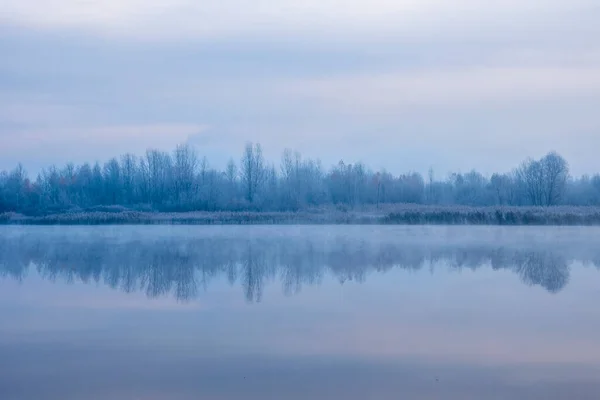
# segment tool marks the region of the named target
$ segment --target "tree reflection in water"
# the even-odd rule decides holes
[[[325,242],[317,238],[288,236],[261,238],[193,236],[126,239],[104,235],[80,237],[76,235],[22,235],[0,237],[0,276],[24,281],[30,268],[34,268],[44,280],[73,282],[98,282],[126,292],[144,291],[150,298],[171,295],[182,301],[194,299],[216,278],[223,276],[233,285],[241,285],[247,302],[258,302],[262,299],[265,283],[279,280],[286,295],[298,294],[304,285],[318,285],[327,274],[334,277],[341,283],[349,280],[364,282],[370,273],[382,273],[394,268],[417,270],[445,265],[449,268],[475,270],[491,266],[495,270],[505,269],[514,272],[527,285],[540,285],[553,294],[566,287],[569,280],[569,265],[574,261],[592,262],[597,265],[600,255],[581,255],[539,247],[502,247],[493,243],[465,243],[459,246],[413,241],[395,243],[339,237]]]

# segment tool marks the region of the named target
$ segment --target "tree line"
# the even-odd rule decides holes
[[[30,178],[22,165],[0,174],[0,212],[15,212],[31,215],[117,205],[140,210],[173,211],[293,211],[331,205],[346,208],[368,205],[378,207],[383,204],[420,204],[486,206],[498,205],[517,206],[600,205],[600,175],[577,177],[570,176],[568,163],[558,153],[552,152],[538,160],[528,159],[510,172],[493,174],[489,177],[475,170],[465,173],[453,173],[439,180],[431,169],[426,177],[416,172],[394,175],[384,170],[375,171],[360,163],[346,163],[342,161],[326,170],[319,160],[305,159],[297,152],[285,150],[278,164],[265,161],[260,144],[247,143],[238,162],[231,158],[224,171],[211,167],[206,157],[200,157],[194,148],[187,144],[178,145],[172,153],[150,149],[142,156],[127,154],[113,158],[104,163],[76,165],[70,162],[61,167],[52,166],[41,171],[35,179]]]

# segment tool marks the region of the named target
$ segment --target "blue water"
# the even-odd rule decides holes
[[[117,227],[0,227],[0,400],[75,399],[443,399],[600,399],[600,228],[319,226],[251,227],[121,226]]]

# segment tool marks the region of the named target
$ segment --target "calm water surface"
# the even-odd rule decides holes
[[[600,228],[385,227],[361,226],[313,227],[165,227],[0,227],[0,400],[77,399],[393,399],[600,399]]]

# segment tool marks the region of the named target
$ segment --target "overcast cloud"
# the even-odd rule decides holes
[[[11,168],[20,160],[32,172],[50,163],[102,160],[125,151],[141,154],[147,147],[170,149],[184,140],[194,144],[215,165],[222,166],[230,155],[237,159],[246,140],[262,142],[267,156],[276,162],[285,146],[297,149],[308,156],[321,158],[325,164],[362,160],[374,168],[385,168],[396,173],[414,170],[424,172],[431,166],[442,173],[476,168],[484,172],[509,170],[524,158],[556,149],[568,159],[575,174],[600,171],[596,153],[600,145],[600,6],[593,0],[557,1],[389,0],[295,0],[262,1],[120,0],[90,1],[63,0],[0,0],[0,168]]]

